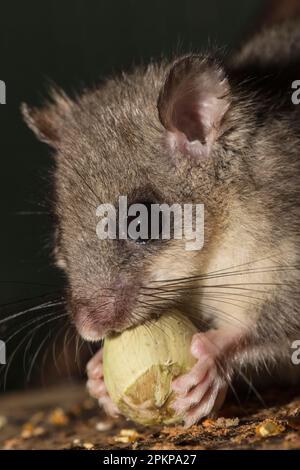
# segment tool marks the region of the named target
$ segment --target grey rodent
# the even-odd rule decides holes
[[[263,376],[281,366],[288,371],[298,368],[291,364],[292,341],[300,338],[299,247],[300,220],[299,203],[300,173],[300,108],[291,102],[292,82],[300,76],[300,21],[296,21],[272,27],[258,34],[231,58],[220,58],[213,53],[185,55],[172,62],[155,63],[106,82],[95,89],[85,91],[73,101],[62,92],[54,91],[50,102],[42,109],[23,107],[25,120],[38,137],[55,149],[54,193],[57,224],[55,255],[57,263],[65,271],[68,281],[69,310],[82,336],[89,340],[98,340],[110,331],[118,331],[150,319],[176,304],[201,325],[192,343],[192,352],[199,361],[190,373],[176,379],[172,385],[178,397],[173,405],[188,427],[220,406],[234,377],[241,374],[245,379],[248,368]],[[205,207],[205,244],[201,251],[186,251],[181,240],[141,243],[128,240],[99,240],[96,235],[96,207],[101,203],[117,203],[119,195],[127,195],[130,202],[203,203]],[[88,364],[89,388],[110,413],[117,412],[105,392],[100,352]]]

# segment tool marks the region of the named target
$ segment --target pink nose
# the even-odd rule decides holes
[[[137,290],[132,286],[127,285],[120,289],[115,289],[113,294],[108,295],[107,290],[103,290],[100,295],[100,290],[97,298],[71,298],[71,308],[76,327],[83,338],[90,341],[97,341],[102,339],[108,332],[115,331],[121,331],[130,325],[130,319],[135,302]]]
[[[79,300],[74,299],[72,302],[72,311],[76,327],[81,336],[88,341],[97,341],[102,339],[108,331],[112,328],[114,323],[116,320],[115,298],[110,299],[103,299],[97,303],[95,302]]]
[[[97,281],[98,287],[91,292],[89,287],[84,290],[83,286],[76,290],[74,288],[74,295],[70,295],[71,311],[76,326],[81,336],[86,340],[95,341],[101,340],[108,333],[114,331],[121,331],[131,325],[130,320],[134,306],[135,306],[139,289],[139,281],[132,279],[123,280],[117,279],[109,285],[102,286]],[[76,296],[75,292],[79,292],[85,294],[82,296]]]

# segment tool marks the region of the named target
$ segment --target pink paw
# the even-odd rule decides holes
[[[117,417],[119,413],[117,406],[112,402],[107,392],[103,377],[102,348],[94,355],[87,365],[87,376],[88,374],[87,388],[91,396],[97,399],[99,403],[104,409],[107,414],[113,417]]]
[[[227,390],[227,385],[224,379],[221,375],[217,366],[217,358],[221,353],[218,347],[213,341],[215,332],[212,331],[204,333],[195,334],[192,340],[191,351],[193,355],[198,361],[190,372],[175,379],[172,385],[172,387],[177,396],[172,406],[178,414],[183,416],[185,426],[188,427],[194,424],[213,411],[217,411],[221,406],[225,398]]]

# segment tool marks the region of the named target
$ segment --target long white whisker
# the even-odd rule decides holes
[[[65,301],[58,301],[54,302],[50,301],[43,304],[38,305],[22,311],[12,315],[8,317],[1,320],[0,319],[0,324],[2,324],[8,321],[10,321],[23,315],[27,313],[36,311],[40,310],[44,308],[45,309],[61,305],[65,303]]]

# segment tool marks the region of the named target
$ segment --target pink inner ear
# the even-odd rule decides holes
[[[168,141],[173,151],[177,148],[181,152],[195,157],[208,156],[212,146],[217,137],[222,120],[229,107],[229,85],[222,69],[213,64],[202,61],[197,58],[188,63],[188,69],[181,64],[185,59],[174,66],[167,80],[159,102],[160,119],[168,131]]]
[[[190,95],[189,97],[184,97],[178,100],[177,103],[174,103],[172,124],[174,129],[185,135],[186,142],[186,150],[189,146],[189,143],[198,141],[202,146],[198,146],[199,150],[201,147],[203,153],[203,146],[207,146],[211,147],[212,144],[217,136],[217,133],[224,115],[228,109],[229,105],[222,95],[216,96],[210,93],[206,93],[203,90],[203,93]]]
[[[213,143],[216,140],[221,121],[229,106],[229,105],[223,98],[219,98],[208,94],[205,98],[201,95],[192,99],[188,98],[179,100],[174,106],[171,119],[172,125],[168,137],[168,141],[171,146],[172,150],[178,149],[181,153],[189,155],[196,158],[201,157],[208,157]]]
[[[174,111],[174,118],[173,116],[174,127],[184,134],[188,141],[193,141],[198,140],[202,141],[204,138],[202,126],[202,114],[201,109],[195,102],[189,106],[184,102],[176,104]]]

